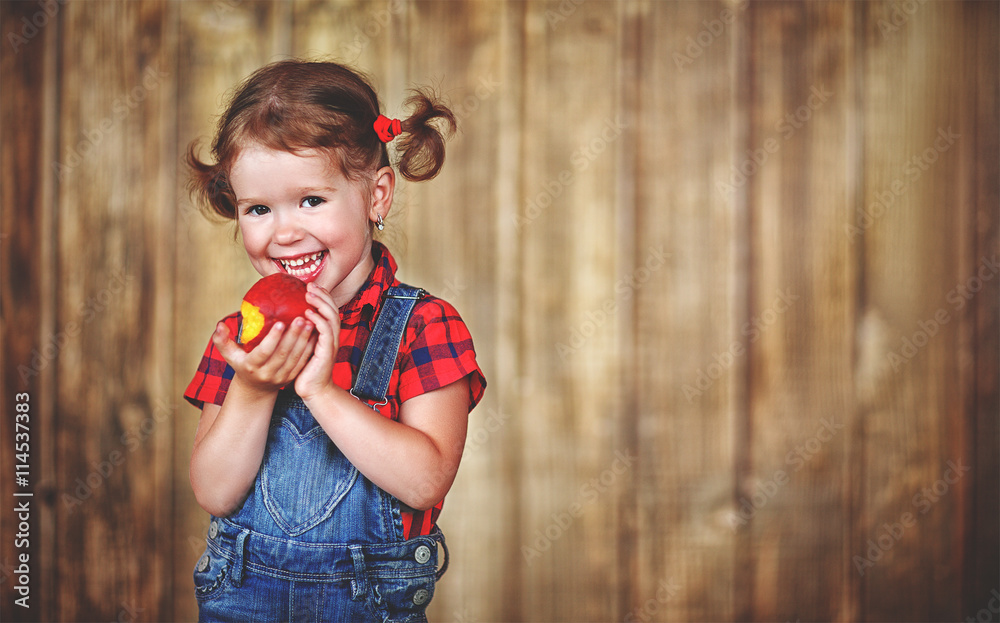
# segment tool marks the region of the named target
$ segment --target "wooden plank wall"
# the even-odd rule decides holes
[[[453,560],[430,609],[434,621],[487,621],[998,620],[998,425],[1000,134],[1000,6],[994,2],[459,1],[35,0],[0,2],[0,228],[3,426],[0,447],[0,619],[7,621],[164,621],[196,618],[190,578],[207,522],[187,484],[187,460],[198,414],[180,399],[216,319],[229,312],[255,277],[230,226],[206,221],[187,197],[181,157],[191,139],[207,139],[228,89],[263,63],[293,55],[342,59],[372,74],[389,114],[399,115],[407,87],[430,83],[451,99],[461,123],[442,176],[427,184],[401,184],[384,238],[402,264],[402,276],[454,302],[471,326],[490,385],[485,402],[472,414],[466,456],[442,519]],[[16,405],[26,395],[30,415],[30,484],[15,482]],[[23,581],[30,587],[30,610],[14,605]],[[31,508],[25,527],[13,509],[26,499]]]

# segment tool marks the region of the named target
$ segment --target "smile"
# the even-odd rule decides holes
[[[289,259],[281,258],[272,258],[285,272],[305,281],[309,281],[316,276],[322,264],[326,254],[326,250]]]

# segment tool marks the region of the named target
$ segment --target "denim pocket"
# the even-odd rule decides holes
[[[228,576],[229,562],[222,556],[208,548],[197,563],[193,574],[196,596],[199,601],[209,600],[219,595],[228,583]]]
[[[356,469],[329,438],[319,424],[310,416],[306,419],[313,425],[303,432],[293,418],[280,417],[273,420],[261,471],[261,486],[266,508],[278,526],[290,536],[297,536],[316,526],[329,517],[357,479],[358,473]]]

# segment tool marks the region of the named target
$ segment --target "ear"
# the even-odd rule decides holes
[[[380,214],[384,220],[387,217],[392,205],[395,185],[395,174],[392,167],[386,166],[378,170],[375,174],[371,195],[371,201],[369,217],[370,221],[374,223]]]

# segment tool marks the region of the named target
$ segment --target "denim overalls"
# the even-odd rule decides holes
[[[427,621],[424,613],[432,596],[435,583],[447,566],[447,548],[442,570],[437,569],[438,543],[445,544],[441,531],[404,541],[399,501],[361,475],[332,442],[297,395],[290,388],[280,392],[273,414],[262,464],[251,493],[240,509],[228,517],[211,519],[206,552],[197,563],[194,577],[201,621],[351,621]],[[351,394],[371,403],[384,401],[400,342],[412,309],[424,291],[407,286],[389,287],[365,350]]]

